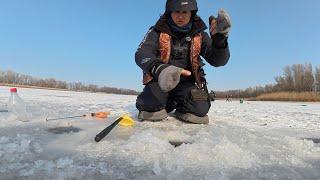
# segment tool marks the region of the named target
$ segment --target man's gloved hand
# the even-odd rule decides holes
[[[224,35],[220,33],[217,33],[213,35],[212,38],[212,42],[214,47],[218,49],[222,49],[227,47],[228,45],[227,39],[229,38]]]
[[[210,16],[209,18],[210,32],[212,36],[213,36],[218,33],[220,33],[226,36],[227,37],[231,27],[231,19],[229,15],[225,10],[221,9],[218,13],[218,17]]]
[[[191,74],[191,72],[175,66],[167,64],[163,64],[161,63],[153,66],[152,70],[151,68],[151,73],[156,80],[158,80],[158,83],[160,87],[163,92],[168,92],[175,88],[179,83],[180,81],[180,76],[190,76]]]

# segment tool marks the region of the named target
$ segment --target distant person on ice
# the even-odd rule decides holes
[[[207,115],[211,105],[209,94],[207,88],[205,76],[202,67],[204,64],[200,56],[204,58],[210,65],[217,67],[226,65],[230,56],[228,42],[228,35],[231,25],[229,16],[224,10],[220,10],[217,18],[211,16],[209,19],[211,38],[205,31],[207,28],[203,20],[197,14],[198,9],[196,0],[167,0],[165,12],[156,23],[146,34],[135,55],[135,60],[137,64],[143,71],[143,83],[145,86],[142,93],[137,97],[136,106],[139,111],[139,119],[151,121],[160,121],[167,118],[169,112],[176,110],[175,114],[178,119],[193,123],[202,124],[206,124],[210,121]]]

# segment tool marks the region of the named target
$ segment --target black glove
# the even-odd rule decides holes
[[[220,33],[215,33],[217,34],[212,35],[211,39],[212,37],[212,40],[213,46],[218,49],[222,49],[227,47],[228,45],[227,39],[229,38],[224,35]]]
[[[169,64],[165,64],[161,62],[156,62],[152,67],[150,71],[151,74],[155,80],[158,80],[158,78],[160,74],[163,70],[169,66],[170,66]]]

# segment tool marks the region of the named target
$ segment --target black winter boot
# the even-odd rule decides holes
[[[204,116],[205,117],[200,117],[190,113],[181,113],[178,111],[176,111],[175,114],[177,118],[183,121],[190,122],[188,123],[201,124],[207,124],[209,123],[209,119],[208,115]]]
[[[144,120],[148,121],[152,121],[156,122],[157,121],[161,121],[167,118],[168,116],[168,115],[165,109],[155,112],[139,111],[139,113],[138,118],[143,121]]]

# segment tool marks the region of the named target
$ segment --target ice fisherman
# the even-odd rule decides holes
[[[143,71],[143,83],[145,86],[142,93],[137,97],[136,106],[139,111],[138,119],[150,121],[160,121],[167,118],[168,114],[174,110],[177,118],[183,121],[199,124],[205,124],[209,123],[209,119],[207,115],[211,105],[204,72],[202,68],[204,64],[201,57],[205,59],[211,66],[217,67],[226,65],[229,59],[230,55],[228,43],[228,34],[231,27],[230,18],[226,11],[220,10],[217,17],[209,17],[210,37],[206,31],[207,27],[203,20],[197,14],[198,9],[196,0],[167,0],[165,12],[156,23],[148,31],[135,54],[135,59],[136,63]]]

